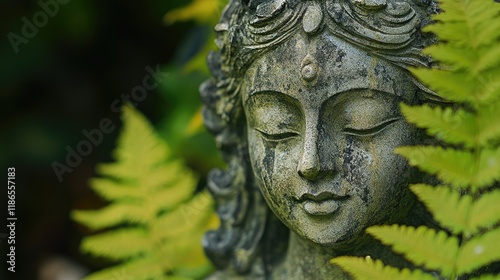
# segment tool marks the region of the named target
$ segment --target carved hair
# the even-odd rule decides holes
[[[215,199],[221,223],[220,229],[207,232],[203,241],[206,254],[219,269],[231,267],[238,273],[243,274],[251,270],[265,273],[286,249],[287,240],[279,240],[274,237],[286,236],[288,231],[271,212],[254,182],[249,159],[246,136],[246,124],[241,102],[240,89],[245,71],[257,57],[284,42],[302,29],[308,33],[319,32],[325,30],[374,56],[384,59],[404,69],[414,66],[433,67],[433,62],[420,52],[424,47],[435,42],[435,38],[430,34],[422,33],[419,29],[430,22],[430,14],[438,12],[437,4],[432,0],[330,0],[312,1],[290,0],[230,0],[215,30],[217,34],[216,42],[221,51],[209,53],[208,62],[213,78],[204,82],[200,88],[201,96],[205,105],[203,115],[206,127],[215,137],[217,145],[228,165],[225,171],[215,169],[208,175],[208,188]],[[435,94],[417,81],[408,73],[408,77],[421,89],[422,96],[427,100],[440,100]],[[304,19],[312,12],[318,28],[309,26]]]

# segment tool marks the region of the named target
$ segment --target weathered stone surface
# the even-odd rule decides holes
[[[323,14],[319,5],[310,5],[307,9],[304,15],[303,22],[303,27],[304,31],[308,34],[311,34],[315,32],[319,29],[323,18]]]
[[[415,104],[437,101],[439,97],[412,78],[406,68],[413,66],[431,66],[431,61],[419,51],[434,40],[432,36],[420,32],[421,26],[429,21],[430,11],[437,11],[435,2],[384,0],[334,0],[312,1],[288,0],[231,0],[216,28],[219,51],[209,55],[208,61],[213,77],[201,86],[201,95],[205,106],[203,114],[206,126],[214,135],[228,166],[227,170],[213,170],[209,176],[208,187],[216,201],[222,227],[205,235],[204,250],[218,268],[212,279],[350,279],[347,275],[328,261],[337,255],[370,256],[400,267],[410,266],[404,260],[365,235],[363,229],[372,225],[397,222],[414,225],[430,222],[407,188],[408,183],[425,179],[402,158],[393,153],[394,147],[418,144],[425,140],[421,132],[406,122],[399,111],[399,103]]]

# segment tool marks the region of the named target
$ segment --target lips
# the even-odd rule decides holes
[[[346,199],[349,197],[346,195],[340,196],[328,191],[325,191],[317,194],[307,193],[302,194],[298,200],[301,204],[304,210],[309,214],[314,216],[318,216],[329,215],[335,213],[338,209],[341,201]]]

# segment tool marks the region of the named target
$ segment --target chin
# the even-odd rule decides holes
[[[359,228],[359,225],[354,225],[354,227],[351,227],[334,230],[326,228],[327,229],[322,229],[318,228],[314,229],[310,227],[302,233],[297,233],[300,237],[313,243],[325,247],[338,250],[348,250],[365,243],[367,238],[365,236],[364,229]]]

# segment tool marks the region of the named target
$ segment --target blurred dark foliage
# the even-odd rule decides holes
[[[104,1],[90,0],[72,0],[60,6],[57,14],[49,20],[27,44],[20,44],[17,55],[8,37],[11,32],[22,35],[23,16],[30,20],[41,8],[37,0],[1,0],[0,6],[0,113],[4,116],[0,124],[0,172],[6,179],[7,167],[16,167],[16,273],[7,273],[6,260],[7,248],[6,239],[0,239],[0,279],[38,279],[39,266],[54,257],[61,257],[84,266],[90,271],[107,266],[108,262],[81,255],[78,250],[80,237],[88,231],[72,222],[68,215],[70,209],[98,208],[103,204],[88,187],[87,180],[95,174],[94,166],[100,162],[109,162],[121,123],[119,115],[111,109],[113,102],[140,84],[147,73],[144,67],[160,65],[169,75],[162,87],[148,93],[147,98],[136,107],[158,126],[160,132],[171,144],[174,151],[185,158],[189,165],[202,175],[214,165],[219,164],[212,139],[204,131],[184,133],[201,105],[198,99],[197,88],[200,82],[207,77],[207,73],[195,71],[187,73],[182,67],[202,49],[209,38],[210,28],[191,21],[166,25],[162,19],[169,10],[188,4],[187,0]],[[112,133],[104,135],[102,143],[93,149],[71,173],[64,173],[60,183],[52,167],[54,160],[64,164],[68,146],[74,149],[84,137],[81,131],[96,129],[103,118],[111,119],[116,128]],[[6,224],[6,188],[4,194],[0,194],[1,207],[0,224]],[[8,232],[2,225],[0,234]]]

